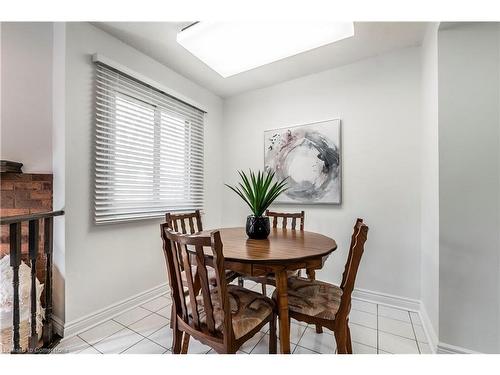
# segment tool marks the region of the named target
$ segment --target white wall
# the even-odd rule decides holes
[[[421,269],[420,277],[421,285],[421,300],[424,313],[424,319],[429,319],[433,332],[429,332],[433,346],[436,346],[439,329],[439,168],[438,135],[438,33],[439,23],[430,23],[421,47],[422,55],[422,91],[421,154],[421,179],[420,183],[421,193]]]
[[[92,148],[94,121],[94,70],[90,54],[99,53],[151,78],[156,81],[203,105],[207,109],[205,137],[205,183],[206,199],[204,223],[207,228],[220,226],[220,193],[222,189],[221,145],[222,100],[216,96],[134,49],[87,23],[66,23],[66,120],[66,156],[65,160],[66,202],[66,323],[74,321],[84,316],[167,281],[166,272],[161,246],[159,226],[161,220],[149,220],[123,224],[116,224],[96,227],[93,223],[92,210],[93,205]]]
[[[499,317],[500,278],[499,271],[500,242],[499,235],[500,220],[499,209],[500,180],[499,145],[500,128],[499,117],[499,41],[498,24],[494,23],[460,25],[449,29],[439,30],[439,164],[440,188],[439,196],[440,216],[440,283],[439,334],[440,342],[486,353],[500,352]]]
[[[1,151],[0,158],[24,163],[23,172],[52,173],[52,23],[35,23],[3,22],[1,38],[2,57],[1,66]]]
[[[420,102],[420,48],[409,48],[317,74],[304,77],[227,99],[224,105],[224,156],[223,160],[224,182],[233,183],[237,180],[236,169],[263,169],[263,130],[335,118],[342,119],[343,195],[343,206],[281,206],[277,208],[287,211],[306,209],[306,229],[326,234],[337,240],[339,248],[330,258],[318,277],[324,280],[339,281],[345,263],[352,227],[357,217],[364,217],[370,228],[364,259],[360,269],[357,287],[414,299],[420,299],[420,159],[421,155]],[[224,226],[243,225],[248,210],[240,199],[228,189],[224,189],[222,209]]]

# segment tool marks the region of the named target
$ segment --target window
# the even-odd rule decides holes
[[[104,64],[96,62],[96,121],[95,144],[95,222],[98,224],[161,217],[168,211],[179,211],[203,208],[203,128],[204,112],[153,87]]]

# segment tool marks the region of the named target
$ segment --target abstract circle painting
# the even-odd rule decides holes
[[[287,178],[289,189],[277,199],[276,203],[327,204],[341,204],[341,161],[340,138],[340,120],[330,120],[286,128],[265,131],[265,170],[274,171],[278,180]]]

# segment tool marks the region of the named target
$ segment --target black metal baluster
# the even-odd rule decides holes
[[[45,346],[48,346],[52,341],[53,330],[52,321],[52,287],[53,289],[52,280],[52,266],[53,244],[53,217],[44,218],[44,251],[46,256],[45,291],[45,316],[43,324],[43,341]]]
[[[43,323],[43,351],[50,350],[58,341],[58,336],[53,333],[53,324],[52,320],[53,308],[53,227],[53,217],[64,215],[64,211],[59,211],[4,217],[0,217],[0,225],[9,225],[10,259],[10,265],[13,271],[12,283],[13,287],[13,295],[12,354],[23,353],[21,345],[20,328],[20,304],[21,304],[19,292],[20,287],[19,270],[21,265],[22,239],[22,222],[29,222],[29,257],[31,265],[31,288],[30,303],[31,321],[28,352],[39,352],[36,319],[37,314],[36,273],[40,228],[39,220],[44,219],[44,252],[46,257],[45,288],[44,300],[46,311]]]
[[[10,240],[10,264],[13,269],[13,347],[12,354],[21,353],[19,328],[20,320],[19,291],[19,267],[21,263],[21,222],[10,224],[9,230],[10,230],[9,236]]]
[[[39,239],[39,224],[38,220],[30,220],[29,223],[29,255],[31,263],[31,288],[30,292],[31,308],[31,333],[29,341],[29,346],[30,352],[34,352],[36,350],[38,342],[37,325],[36,319],[37,313],[37,305],[36,274],[36,264],[38,251]]]

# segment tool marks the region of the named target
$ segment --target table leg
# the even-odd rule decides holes
[[[279,328],[280,348],[282,354],[290,354],[290,326],[288,308],[287,280],[287,275],[286,271],[279,271],[275,273],[276,279],[276,287],[278,292],[278,296],[277,300],[278,304],[279,320]]]
[[[307,268],[306,271],[306,273],[309,279],[311,280],[315,280],[315,269],[311,268]]]

